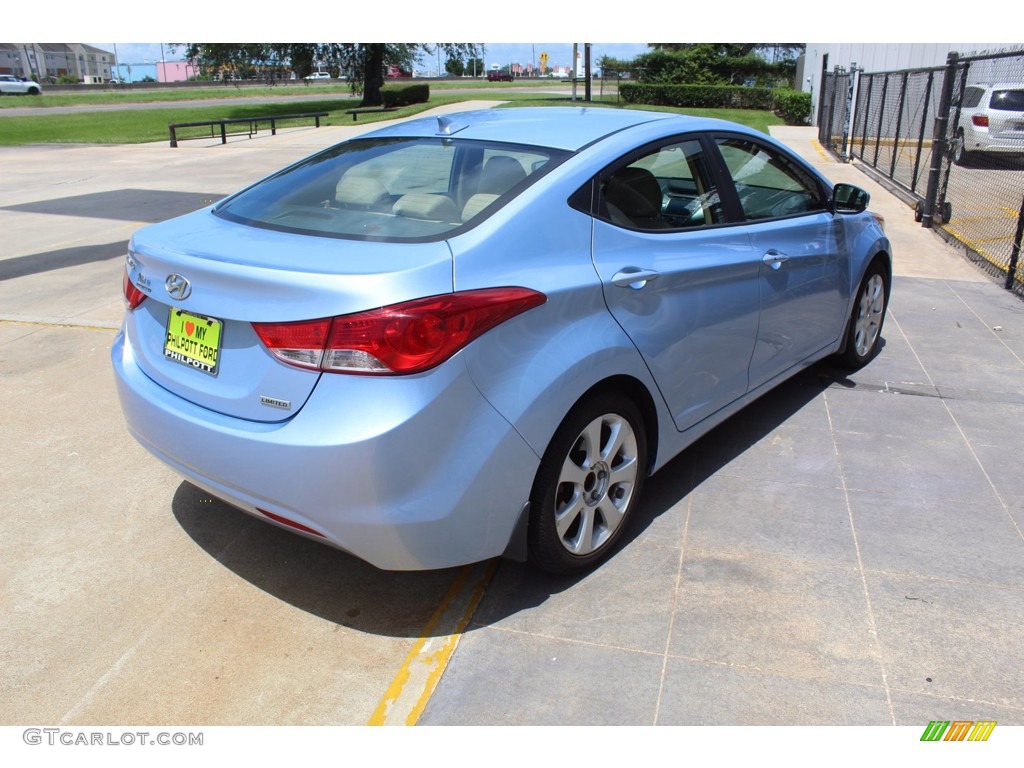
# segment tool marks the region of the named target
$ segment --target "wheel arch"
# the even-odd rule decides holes
[[[615,374],[595,383],[580,395],[566,411],[562,419],[549,437],[543,453],[554,439],[560,428],[579,405],[589,399],[607,393],[619,394],[630,400],[637,408],[643,421],[647,458],[646,475],[650,475],[656,465],[659,443],[659,425],[657,407],[653,396],[645,384],[635,377],[628,374]],[[526,503],[520,511],[516,524],[502,557],[517,562],[525,562],[528,557],[528,536],[530,512],[530,504]]]
[[[866,260],[866,266],[859,274],[853,287],[853,291],[844,324],[839,347],[835,351],[835,355],[843,355],[846,351],[848,344],[850,325],[852,321],[852,307],[858,299],[860,288],[866,275],[873,270],[877,264],[881,267],[886,286],[886,302],[887,306],[891,295],[893,273],[891,255],[885,250],[879,250],[871,258]]]
[[[611,392],[623,395],[636,405],[644,422],[644,429],[648,463],[646,471],[649,476],[656,465],[659,440],[659,424],[656,405],[653,397],[644,383],[632,376],[625,374],[611,376],[596,383],[580,396],[574,404],[573,409],[587,399],[606,392]]]

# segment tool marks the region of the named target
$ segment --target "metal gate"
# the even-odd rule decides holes
[[[1020,256],[1024,214],[1024,50],[964,57],[952,52],[943,67],[872,73],[840,69],[823,73],[819,117],[819,138],[821,145],[844,161],[854,160],[901,191],[915,203],[915,219],[966,250],[967,256],[1001,278],[1005,287],[1024,296],[1024,268]]]

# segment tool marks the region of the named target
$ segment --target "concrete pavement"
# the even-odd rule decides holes
[[[744,411],[684,453],[652,480],[628,541],[612,560],[584,579],[554,580],[504,561],[489,570],[391,574],[267,526],[205,497],[149,456],[126,434],[113,390],[108,351],[122,311],[120,288],[124,249],[133,229],[217,199],[266,173],[367,128],[360,124],[180,145],[30,147],[1,149],[0,370],[6,407],[0,411],[1,608],[8,622],[0,641],[0,724],[354,724],[403,721],[411,712],[424,724],[924,724],[933,719],[989,719],[1024,725],[1024,676],[1017,661],[1024,642],[1024,484],[1016,465],[1024,414],[1024,306],[915,222],[909,209],[853,167],[832,162],[806,129],[780,129],[778,136],[833,178],[867,187],[894,243],[896,280],[881,356],[849,378],[818,365]],[[428,659],[447,653],[444,676],[398,687]]]

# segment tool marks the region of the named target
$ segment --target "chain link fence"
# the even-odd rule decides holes
[[[855,160],[873,174],[882,178],[915,203],[915,219],[966,250],[968,257],[1002,280],[1006,288],[1024,296],[1024,265],[1020,255],[1024,216],[1024,50],[963,57],[952,53],[945,67],[870,73],[840,68],[824,73],[818,106],[820,144],[843,160]]]

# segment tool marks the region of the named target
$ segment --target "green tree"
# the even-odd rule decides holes
[[[186,58],[205,72],[234,72],[246,67],[289,66],[300,79],[320,67],[348,76],[354,92],[362,92],[364,106],[379,106],[383,103],[381,94],[387,66],[396,66],[410,71],[421,54],[433,55],[438,49],[449,58],[464,59],[478,54],[478,45],[466,43],[417,44],[357,43],[261,43],[257,44],[179,43],[174,46],[184,48]]]
[[[451,57],[446,60],[445,65],[445,71],[450,74],[461,78],[465,73],[466,63],[460,58]]]
[[[795,69],[795,56],[803,50],[802,44],[782,43],[699,43],[695,44],[650,44],[651,52],[637,57],[633,62],[639,81],[649,83],[704,84],[709,85],[735,85],[750,81],[766,85],[790,79]],[[770,62],[765,54],[773,57]]]

